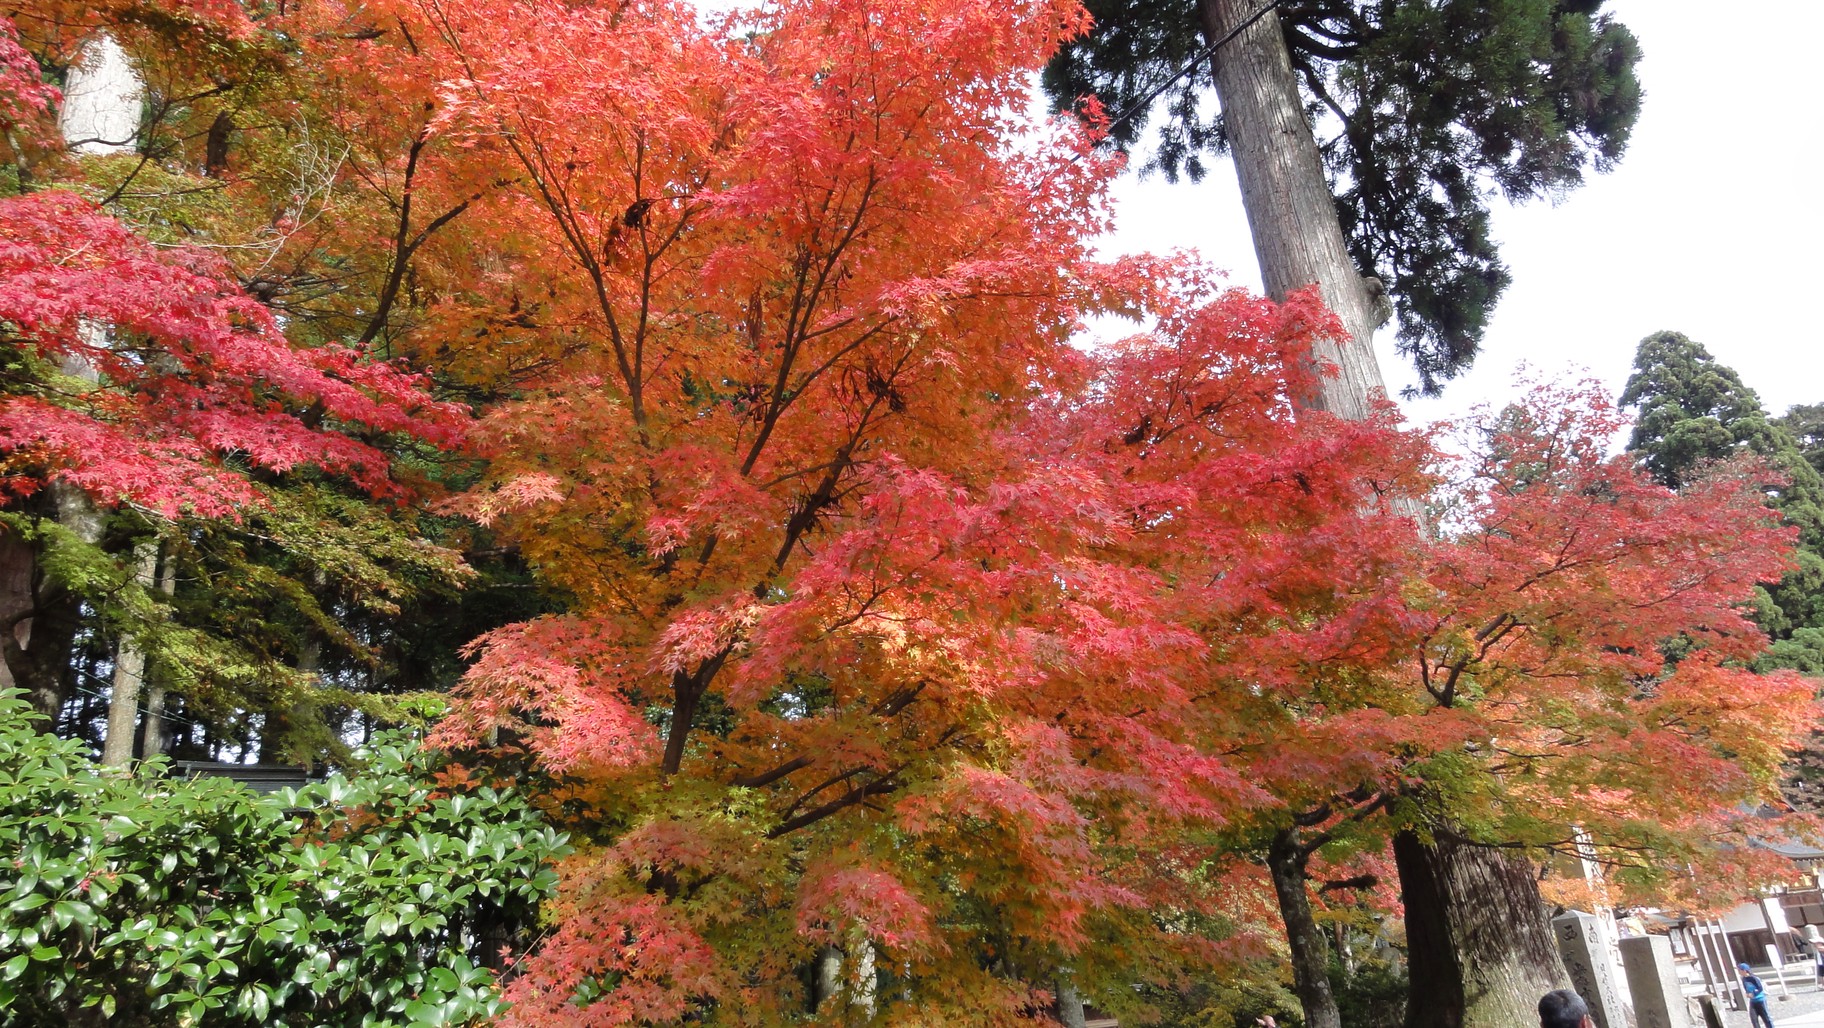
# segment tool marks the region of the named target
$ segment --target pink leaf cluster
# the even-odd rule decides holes
[[[51,148],[55,138],[56,128],[53,115],[61,97],[60,91],[44,82],[36,61],[20,44],[17,30],[10,19],[0,18],[0,139],[9,147]]]
[[[796,919],[798,932],[811,941],[842,946],[859,936],[885,947],[891,953],[918,949],[936,940],[931,911],[917,898],[916,894],[890,872],[876,867],[841,865],[808,874],[799,891]]]
[[[168,515],[227,517],[254,498],[242,466],[284,472],[307,464],[346,478],[375,495],[399,495],[385,454],[353,432],[395,432],[450,447],[460,442],[465,412],[429,398],[420,379],[337,346],[294,347],[285,339],[269,311],[239,289],[219,262],[202,252],[157,247],[78,196],[51,191],[0,200],[0,322],[31,358],[62,370],[57,387],[34,395],[13,395],[0,402],[0,446],[8,490],[27,494],[53,478],[73,482],[103,504],[131,503]]]

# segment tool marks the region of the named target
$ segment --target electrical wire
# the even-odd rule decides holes
[[[1284,0],[1268,0],[1237,25],[1198,52],[1168,78],[1107,122],[1105,140],[1113,138],[1113,128],[1141,113],[1162,94],[1194,71],[1220,49],[1268,13],[1279,6]]]
[[[109,693],[102,693],[84,688],[80,683],[72,686],[75,692],[96,699],[111,702],[112,683],[77,665],[73,670],[110,689]],[[155,712],[145,705],[136,703],[136,711],[149,717],[158,717],[166,721],[182,724],[201,729],[204,725],[188,717],[168,712]]]

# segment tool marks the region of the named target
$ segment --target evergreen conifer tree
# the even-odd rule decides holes
[[[1786,418],[1770,418],[1758,398],[1733,369],[1718,363],[1703,345],[1677,332],[1661,331],[1642,339],[1620,404],[1638,408],[1637,423],[1628,445],[1654,477],[1672,489],[1685,485],[1707,465],[1745,451],[1763,457],[1785,481],[1768,487],[1769,503],[1800,531],[1796,570],[1759,592],[1757,618],[1774,642],[1758,663],[1763,668],[1786,667],[1812,674],[1824,673],[1824,481],[1792,428],[1796,426],[1814,441],[1817,437],[1817,408],[1796,407]]]
[[[1314,345],[1314,357],[1336,367],[1312,405],[1349,419],[1366,418],[1383,386],[1372,343],[1375,330],[1397,315],[1401,348],[1413,359],[1422,391],[1433,393],[1474,359],[1489,313],[1509,279],[1490,236],[1487,195],[1497,191],[1514,200],[1560,194],[1619,159],[1639,110],[1638,45],[1630,32],[1601,13],[1600,0],[1087,0],[1096,28],[1061,53],[1047,70],[1046,87],[1060,108],[1091,94],[1124,117],[1112,126],[1118,142],[1137,140],[1149,105],[1164,98],[1156,164],[1169,174],[1201,175],[1203,152],[1232,153],[1266,291],[1277,300],[1314,283],[1344,331]],[[1513,891],[1484,889],[1466,902],[1438,897],[1437,919],[1469,931],[1504,920],[1538,934],[1548,930],[1523,859],[1503,850],[1472,846],[1445,852],[1421,844],[1407,851],[1427,858],[1432,870],[1476,882],[1515,881]],[[1481,953],[1454,969],[1459,982],[1520,982],[1563,974],[1555,959],[1514,949]],[[1466,1022],[1435,990],[1414,990],[1406,1017],[1409,1028]],[[1205,118],[1200,79],[1181,70],[1208,54],[1222,116]],[[1340,1021],[1333,1005],[1305,1003],[1308,1023],[1322,1026]],[[1467,1021],[1501,1023],[1515,1010],[1492,1001]]]
[[[1745,385],[1734,370],[1719,363],[1703,345],[1678,332],[1660,331],[1646,337],[1638,346],[1633,371],[1620,398],[1621,405],[1639,408],[1636,424],[1629,442],[1629,450],[1640,455],[1643,464],[1653,476],[1668,487],[1679,488],[1704,465],[1746,450],[1772,459],[1793,446],[1792,440],[1777,433],[1754,391]]]
[[[1362,273],[1384,282],[1398,319],[1401,348],[1412,357],[1424,390],[1430,393],[1473,361],[1490,312],[1510,278],[1490,231],[1490,193],[1516,200],[1560,195],[1620,159],[1639,111],[1642,94],[1634,72],[1641,50],[1631,32],[1602,11],[1603,0],[1300,0],[1261,17],[1283,37],[1286,60],[1313,130],[1350,256]],[[1055,106],[1068,107],[1093,94],[1111,111],[1125,111],[1146,97],[1241,18],[1262,5],[1213,0],[1087,0],[1096,25],[1089,35],[1069,45],[1046,71],[1045,86]],[[1206,78],[1193,74],[1174,84],[1153,102],[1157,141],[1151,164],[1170,177],[1202,178],[1207,156],[1246,146],[1232,121],[1254,97],[1229,95],[1222,82],[1222,62],[1245,60],[1229,51],[1262,43],[1250,30],[1216,52],[1217,85],[1223,113],[1212,115],[1203,101]],[[1149,120],[1144,111],[1111,128],[1118,143],[1138,142]],[[1244,202],[1252,180],[1242,167]]]
[[[1824,475],[1824,404],[1802,404],[1794,406],[1776,422],[1791,433],[1807,461]]]

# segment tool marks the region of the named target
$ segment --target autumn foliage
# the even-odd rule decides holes
[[[1656,484],[1628,455],[1607,452],[1623,421],[1609,404],[1591,390],[1540,387],[1526,400],[1468,426],[1475,440],[1448,491],[1443,522],[1454,529],[1428,562],[1424,592],[1413,601],[1423,649],[1413,668],[1427,702],[1441,709],[1476,712],[1476,729],[1464,753],[1483,776],[1462,780],[1443,767],[1432,776],[1446,793],[1460,787],[1502,823],[1502,836],[1570,847],[1569,825],[1579,825],[1608,846],[1626,881],[1662,881],[1674,852],[1701,861],[1725,838],[1744,851],[1752,839],[1784,831],[1752,809],[1770,797],[1784,753],[1815,716],[1812,684],[1794,674],[1755,674],[1743,666],[1766,645],[1745,604],[1756,583],[1774,580],[1788,567],[1794,532],[1765,507],[1752,465],[1722,466],[1677,494]],[[1739,854],[1716,862],[1736,865],[1731,881],[1753,863]]]
[[[11,10],[43,53],[66,51],[95,18],[154,50],[160,33],[207,34],[238,62],[292,61],[286,110],[336,141],[332,168],[270,122],[233,121],[255,153],[206,168],[224,201],[196,215],[222,252],[163,244],[74,192],[44,189],[0,200],[0,331],[37,377],[0,404],[0,468],[14,504],[55,480],[162,517],[231,518],[268,481],[306,467],[387,502],[428,502],[399,482],[399,443],[436,450],[453,466],[435,503],[522,558],[558,609],[465,639],[469,666],[436,744],[529,758],[576,843],[540,945],[515,957],[508,1019],[524,1025],[831,1022],[1024,1024],[1069,980],[1135,1021],[1207,968],[1257,964],[1279,943],[1260,841],[1294,823],[1353,847],[1336,864],[1380,862],[1391,831],[1446,831],[1536,847],[1566,846],[1573,825],[1645,872],[1655,851],[1697,856],[1767,789],[1788,739],[1810,712],[1806,684],[1740,669],[1760,638],[1738,607],[1757,582],[1778,577],[1787,536],[1729,469],[1676,494],[1604,449],[1618,423],[1589,396],[1545,390],[1447,444],[1400,425],[1393,407],[1354,423],[1305,408],[1318,382],[1310,347],[1339,329],[1311,293],[1278,305],[1230,288],[1191,256],[1097,258],[1116,162],[1075,124],[1034,127],[1021,115],[1031,75],[1087,23],[1072,0],[789,0],[717,21],[682,3],[597,4],[531,0],[381,0],[282,6],[250,20],[237,5],[190,5],[148,22],[140,6]],[[0,120],[23,127],[53,103],[0,39]],[[1126,314],[1145,330],[1082,348],[1084,320]]]
[[[15,496],[29,495],[47,481],[68,481],[104,504],[130,503],[170,517],[185,513],[222,518],[257,498],[239,465],[279,472],[307,463],[346,477],[373,493],[391,492],[387,456],[354,436],[322,428],[323,421],[380,432],[402,432],[450,445],[459,439],[460,414],[431,401],[414,378],[340,347],[292,348],[269,312],[226,279],[224,267],[204,253],[160,250],[84,200],[68,193],[42,192],[0,201],[0,317],[24,359],[48,368],[52,383],[40,395],[12,395],[0,410],[0,449],[6,452],[4,488]]]

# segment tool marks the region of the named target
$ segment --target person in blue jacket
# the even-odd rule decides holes
[[[1762,1026],[1766,1028],[1774,1028],[1767,1006],[1767,994],[1763,981],[1751,972],[1749,963],[1743,962],[1738,964],[1743,988],[1748,1000],[1751,1028]]]

